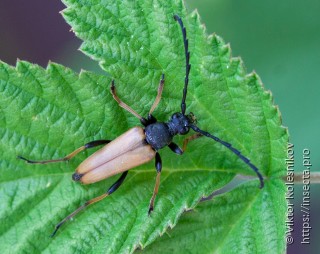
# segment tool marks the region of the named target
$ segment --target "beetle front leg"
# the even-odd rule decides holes
[[[168,146],[173,152],[179,155],[181,155],[185,152],[187,145],[190,141],[194,140],[204,135],[201,135],[203,134],[197,133],[195,134],[190,136],[185,139],[184,140],[182,149],[176,144],[173,142],[171,142]]]
[[[162,91],[163,93],[164,81],[164,74],[162,74],[160,82],[158,88],[158,90],[156,98],[149,112],[149,116],[152,115],[153,112],[159,103],[161,99]]]
[[[134,110],[125,103],[117,96],[115,84],[113,79],[111,85],[110,90],[113,97],[119,105],[121,107],[129,112],[139,119],[141,123],[145,126],[147,125],[147,120],[143,117],[140,115]]]
[[[157,195],[160,184],[160,179],[162,167],[162,163],[161,158],[159,153],[156,153],[155,160],[155,165],[157,173],[156,180],[152,197],[150,201],[149,209],[148,213],[149,217],[154,208],[154,203],[156,196]]]
[[[127,175],[128,171],[125,171],[115,183],[109,188],[107,192],[101,195],[86,202],[65,218],[59,223],[55,226],[55,228],[54,232],[49,236],[53,237],[61,226],[66,222],[72,218],[77,214],[88,206],[101,200],[110,195],[118,189],[123,182]]]
[[[21,156],[17,156],[17,158],[26,161],[27,163],[34,164],[42,164],[53,163],[63,161],[68,161],[82,151],[86,150],[87,149],[102,145],[106,144],[112,141],[113,140],[96,140],[88,143],[83,146],[80,147],[72,152],[66,156],[62,158],[49,160],[37,161],[27,159]]]
[[[194,140],[203,136],[203,135],[199,133],[196,133],[190,136],[185,139],[184,139],[182,151],[185,152],[187,145],[190,141]]]

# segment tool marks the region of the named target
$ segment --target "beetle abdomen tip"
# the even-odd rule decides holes
[[[76,174],[75,172],[72,176],[72,179],[75,181],[80,181],[80,180],[84,174],[80,174],[76,172]]]

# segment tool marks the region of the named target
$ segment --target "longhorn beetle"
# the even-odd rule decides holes
[[[120,177],[105,193],[86,202],[56,225],[54,232],[51,235],[52,238],[63,224],[89,205],[99,201],[110,195],[118,189],[126,177],[129,169],[133,168],[139,165],[144,164],[155,158],[155,166],[157,174],[153,194],[150,201],[148,213],[150,215],[154,208],[155,199],[159,189],[162,164],[161,158],[158,151],[167,145],[175,154],[181,155],[185,150],[188,142],[203,136],[210,138],[228,148],[250,167],[257,175],[260,181],[260,188],[264,187],[264,180],[257,167],[252,164],[249,159],[242,155],[239,150],[233,147],[228,143],[209,133],[197,127],[196,120],[193,113],[185,114],[186,108],[186,98],[191,66],[189,62],[190,56],[188,49],[188,40],[186,34],[186,30],[181,19],[178,15],[174,15],[174,19],[179,23],[182,33],[185,53],[186,69],[184,86],[181,107],[181,112],[177,112],[173,114],[168,122],[159,122],[152,114],[160,101],[164,85],[164,75],[163,73],[160,81],[156,98],[149,112],[147,119],[141,116],[126,104],[120,100],[116,93],[116,88],[113,80],[111,84],[111,92],[114,98],[120,106],[138,118],[144,127],[134,127],[129,130],[114,140],[98,140],[90,142],[79,148],[63,158],[50,160],[36,161],[30,160],[20,156],[18,158],[24,160],[28,163],[39,164],[43,164],[70,160],[81,151],[101,145],[106,145],[90,156],[79,165],[72,177],[73,181],[79,181],[84,184],[94,183],[110,177],[117,174],[122,173]],[[182,149],[176,144],[172,140],[175,135],[186,135],[191,128],[195,133],[184,140]]]

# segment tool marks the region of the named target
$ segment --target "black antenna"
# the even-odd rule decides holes
[[[217,137],[212,135],[209,133],[200,129],[196,126],[194,125],[190,125],[190,126],[194,131],[199,133],[205,136],[213,139],[223,145],[229,149],[234,153],[243,161],[249,166],[250,166],[257,175],[260,181],[260,188],[263,188],[264,184],[263,178],[259,171],[257,167],[252,164],[249,159],[242,155],[239,150],[235,149],[232,145],[222,140]]]
[[[186,28],[185,28],[181,19],[178,15],[177,16],[175,13],[174,18],[179,24],[180,25],[183,36],[184,46],[185,49],[186,65],[185,83],[183,91],[183,96],[181,104],[181,111],[184,116],[185,114],[186,106],[185,102],[187,93],[187,89],[189,80],[189,75],[191,67],[190,62],[189,64],[190,53],[188,50],[188,40],[186,34]]]

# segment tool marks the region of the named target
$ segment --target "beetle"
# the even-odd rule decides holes
[[[241,154],[240,151],[235,148],[230,144],[207,132],[199,128],[196,124],[196,119],[193,113],[186,114],[186,102],[187,90],[189,82],[189,75],[191,67],[190,61],[190,53],[188,49],[188,41],[185,27],[181,19],[178,15],[174,15],[174,19],[178,22],[182,32],[186,65],[185,78],[183,93],[181,104],[181,112],[177,112],[172,115],[168,122],[159,122],[152,114],[154,110],[160,102],[163,89],[165,76],[162,74],[158,88],[157,95],[147,117],[143,117],[122,101],[117,95],[114,80],[112,81],[110,89],[113,97],[121,107],[129,112],[139,119],[143,127],[137,126],[132,128],[114,140],[96,140],[88,143],[72,152],[63,158],[57,159],[38,161],[29,160],[21,156],[17,156],[28,163],[39,164],[43,164],[64,161],[68,161],[80,152],[87,149],[103,145],[105,146],[91,155],[79,165],[71,178],[75,181],[79,181],[84,184],[89,184],[97,182],[117,174],[122,173],[118,179],[105,193],[86,202],[56,225],[54,232],[51,234],[52,238],[63,224],[89,205],[99,201],[110,195],[118,189],[127,176],[128,170],[135,167],[148,162],[155,158],[155,166],[157,174],[153,192],[149,206],[148,214],[150,215],[154,208],[155,199],[159,189],[162,163],[159,150],[167,146],[176,154],[182,155],[186,148],[188,142],[203,136],[210,138],[226,147],[234,153],[256,173],[260,181],[260,188],[263,188],[264,184],[263,178],[257,167],[251,163],[249,159]],[[185,135],[189,132],[191,128],[195,133],[184,140],[182,150],[177,144],[172,141],[174,136],[179,135]]]

